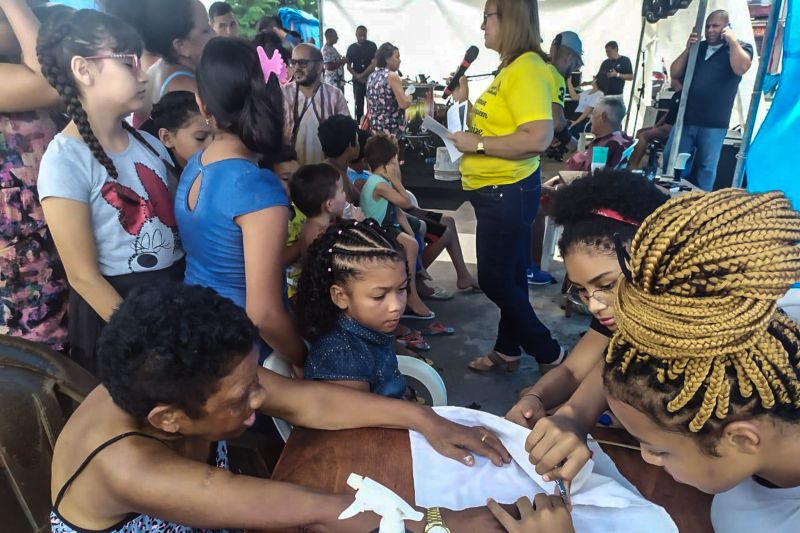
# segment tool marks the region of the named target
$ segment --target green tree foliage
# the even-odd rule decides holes
[[[284,6],[291,7],[296,7],[317,17],[318,9],[318,0],[227,0],[233,8],[240,22],[242,33],[248,36],[252,36],[259,20],[264,16],[276,14],[279,8]]]

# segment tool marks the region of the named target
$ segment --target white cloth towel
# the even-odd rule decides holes
[[[513,459],[511,464],[498,468],[485,458],[477,456],[474,467],[467,467],[440,455],[432,449],[423,436],[415,432],[410,432],[416,504],[423,507],[443,507],[456,510],[483,506],[489,496],[501,503],[513,503],[521,496],[532,497],[541,492],[554,493],[554,482],[545,482],[530,463],[524,446],[529,430],[489,413],[457,407],[436,407],[436,412],[447,419],[469,426],[482,426],[494,432],[507,448]],[[593,445],[594,457],[579,474],[572,486],[573,521],[577,532],[612,533],[620,532],[673,533],[679,531],[664,509],[644,499],[620,473],[599,446]]]

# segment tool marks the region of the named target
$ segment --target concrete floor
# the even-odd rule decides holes
[[[497,307],[482,294],[456,293],[455,298],[448,301],[425,301],[437,314],[436,320],[457,329],[455,336],[428,338],[433,349],[426,354],[440,371],[447,388],[449,405],[479,407],[482,410],[502,416],[513,405],[521,388],[531,385],[540,377],[537,362],[531,357],[525,356],[517,373],[495,373],[480,375],[467,369],[467,363],[475,357],[489,352],[493,347],[499,315]],[[564,347],[570,349],[586,329],[590,318],[579,314],[566,319],[563,308],[563,296],[560,291],[564,275],[563,264],[557,259],[551,272],[560,282],[552,285],[531,287],[529,291],[532,304],[537,314]],[[455,211],[444,211],[456,220],[466,261],[473,273],[477,273],[474,240],[475,224],[474,211],[469,203],[464,203]],[[456,291],[456,276],[448,256],[445,252],[428,270],[435,280],[430,284],[443,287],[450,291]],[[544,169],[544,176],[553,175],[560,165],[547,163]],[[408,320],[404,324],[419,329],[426,327],[426,321]]]

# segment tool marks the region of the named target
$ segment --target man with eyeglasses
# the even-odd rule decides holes
[[[291,63],[294,73],[294,81],[283,87],[284,113],[284,143],[295,147],[300,165],[321,163],[325,158],[318,136],[319,125],[333,115],[350,115],[344,95],[338,88],[324,82],[322,78],[324,68],[323,55],[319,49],[309,44],[300,44],[293,49]]]

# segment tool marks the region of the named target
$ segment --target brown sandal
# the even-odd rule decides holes
[[[498,372],[505,372],[512,373],[517,371],[519,367],[521,356],[511,358],[507,358],[493,351],[485,356],[480,357],[475,359],[468,364],[468,368],[473,371],[481,373]]]

